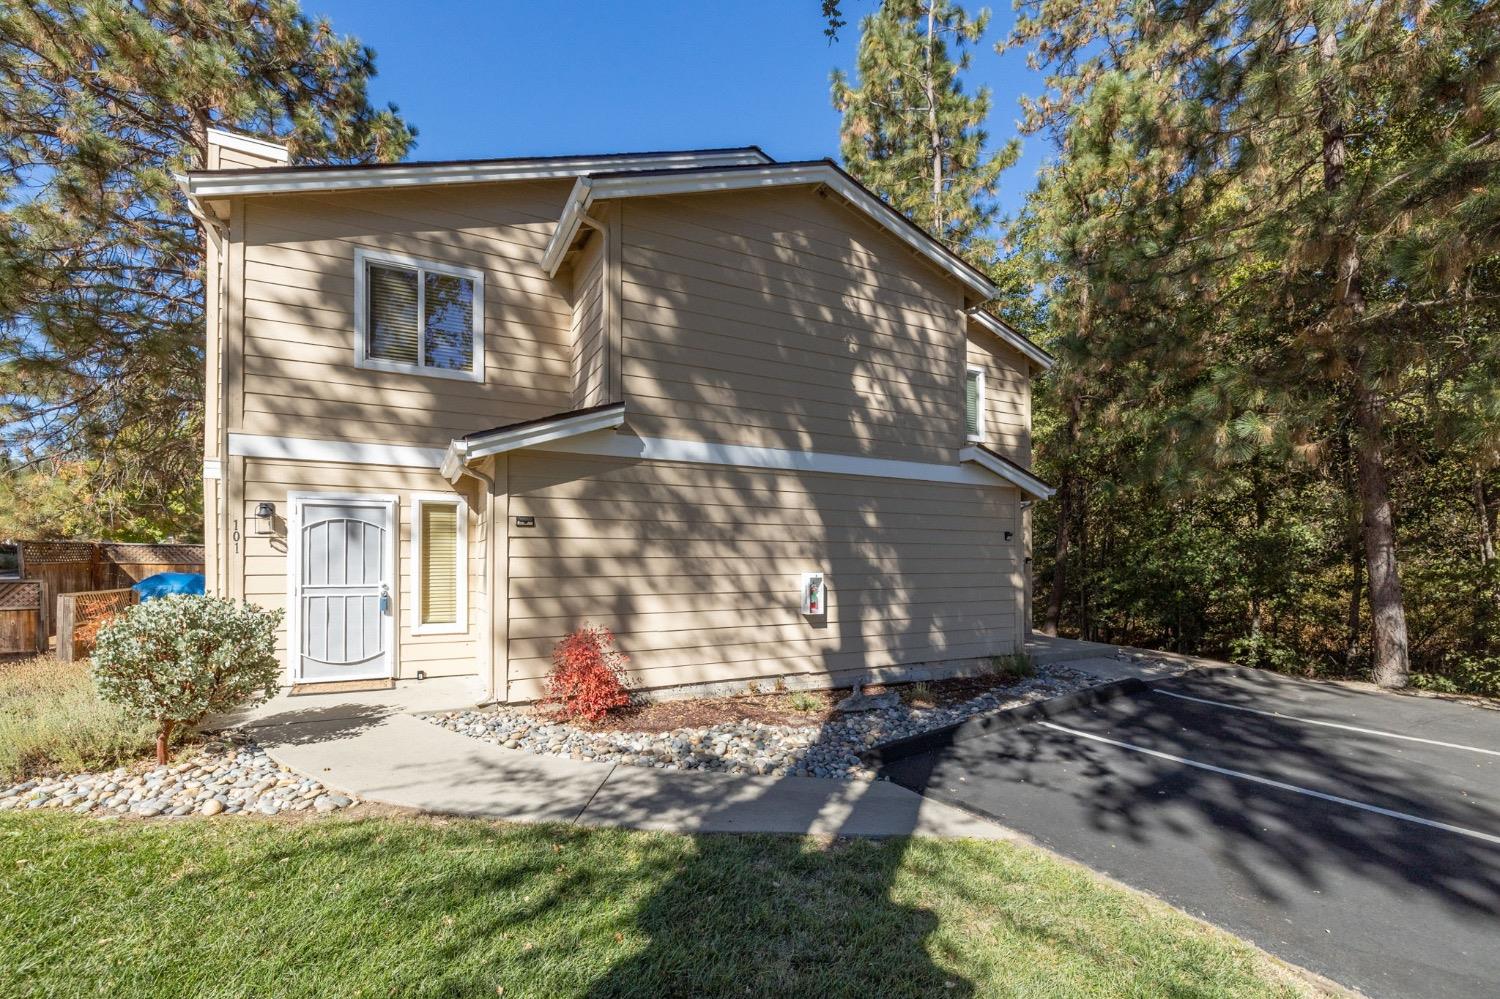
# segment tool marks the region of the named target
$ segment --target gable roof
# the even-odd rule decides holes
[[[1054,488],[1017,463],[983,445],[969,445],[960,451],[960,461],[975,464],[1010,482],[1023,492],[1039,500],[1049,499],[1055,492]]]
[[[714,166],[668,170],[647,170],[585,174],[577,179],[541,261],[547,274],[555,276],[591,205],[597,200],[796,186],[822,185],[832,190],[874,222],[974,292],[982,301],[994,298],[999,291],[986,276],[829,160]]]
[[[440,472],[450,481],[457,481],[465,464],[477,459],[623,425],[624,419],[624,403],[616,402],[586,408],[470,433],[451,442],[440,465]]]
[[[309,165],[188,172],[185,187],[192,198],[215,198],[283,193],[300,193],[525,180],[570,178],[596,171],[621,172],[768,164],[775,161],[757,146],[636,153],[622,153],[348,165]]]
[[[1056,364],[1055,358],[999,318],[980,309],[974,309],[968,313],[971,323],[997,337],[1027,358],[1038,368],[1044,371],[1051,370]]]

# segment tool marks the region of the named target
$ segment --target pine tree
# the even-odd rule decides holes
[[[142,513],[166,517],[185,509],[195,531],[203,381],[202,234],[172,176],[204,163],[207,127],[219,125],[290,143],[296,159],[313,162],[389,161],[403,156],[415,135],[393,108],[374,109],[365,96],[374,54],[353,39],[337,37],[325,21],[309,21],[290,0],[29,0],[0,7],[0,445],[13,459],[9,475],[60,460],[86,462],[97,479],[92,496],[115,496]]]
[[[1052,132],[1061,154],[1034,199],[1064,317],[1091,301],[1092,323],[1079,325],[1078,363],[1126,383],[1117,411],[1132,410],[1136,427],[1150,427],[1163,461],[1221,468],[1257,458],[1324,460],[1346,439],[1352,450],[1373,626],[1375,680],[1391,687],[1406,683],[1409,653],[1391,485],[1391,409],[1426,382],[1463,392],[1465,369],[1495,370],[1494,338],[1453,336],[1454,317],[1489,309],[1495,292],[1487,277],[1500,245],[1500,102],[1495,101],[1500,31],[1492,5],[1450,0],[1413,5],[1395,0],[1233,1],[1122,6],[1026,4],[1010,44],[1030,44],[1053,71],[1047,94],[1028,108],[1028,128]],[[1493,387],[1470,386],[1490,401],[1453,410],[1475,414],[1478,437],[1495,434]]]
[[[832,74],[833,105],[842,113],[841,150],[846,167],[857,178],[946,245],[988,265],[998,253],[991,231],[997,220],[996,195],[1000,174],[1017,160],[1020,145],[1014,140],[993,153],[986,152],[987,134],[982,126],[990,109],[990,93],[984,88],[966,95],[959,76],[970,67],[969,47],[981,39],[990,15],[984,9],[972,20],[963,8],[946,0],[886,0],[876,13],[864,19],[856,64],[858,86],[851,85],[840,71]]]

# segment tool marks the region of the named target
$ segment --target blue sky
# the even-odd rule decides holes
[[[379,73],[370,96],[379,103],[394,102],[420,132],[414,159],[602,152],[758,144],[780,160],[838,157],[838,116],[829,103],[829,72],[837,66],[852,72],[861,18],[875,8],[876,0],[844,0],[848,25],[834,45],[824,39],[818,0],[654,0],[645,4],[592,0],[468,3],[457,0],[302,0],[307,13],[327,15],[336,31],[356,36],[376,50]],[[975,49],[967,86],[988,85],[993,92],[990,137],[996,145],[1016,134],[1017,96],[1040,91],[1040,78],[1026,69],[1024,52],[995,55],[991,44],[1007,31],[1012,15],[1008,2],[994,12],[988,39]],[[1045,153],[1041,137],[1026,137],[1020,163],[1003,177],[1002,204],[1007,212],[1019,208]]]

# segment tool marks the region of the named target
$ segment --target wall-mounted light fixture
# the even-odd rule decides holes
[[[1013,533],[1012,531],[1006,530],[1004,533],[1004,540],[1008,541],[1012,539]]]
[[[270,502],[259,502],[255,509],[255,520],[257,529],[256,533],[263,535],[272,533],[272,527],[275,515],[275,505]]]

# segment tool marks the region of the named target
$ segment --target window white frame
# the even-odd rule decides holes
[[[984,368],[976,365],[967,365],[966,370],[964,393],[965,411],[964,415],[965,423],[966,440],[974,443],[983,442],[985,438],[986,381]],[[967,434],[967,383],[969,375],[976,375],[976,410],[975,433]]]
[[[412,496],[411,508],[413,512],[412,528],[411,587],[412,592],[410,625],[412,635],[456,634],[468,632],[468,527],[469,512],[466,500],[456,493],[417,493]],[[457,554],[456,563],[457,603],[455,623],[429,624],[422,621],[423,588],[422,583],[423,548],[424,542],[422,534],[423,508],[429,505],[441,505],[457,507]]]
[[[355,256],[355,364],[359,368],[397,372],[421,376],[484,382],[484,275],[482,270],[387,252],[357,249]],[[418,272],[418,364],[411,364],[368,356],[368,269],[371,264],[413,269]],[[425,347],[425,275],[428,271],[471,281],[473,286],[472,366],[468,371],[427,367],[422,364]]]

